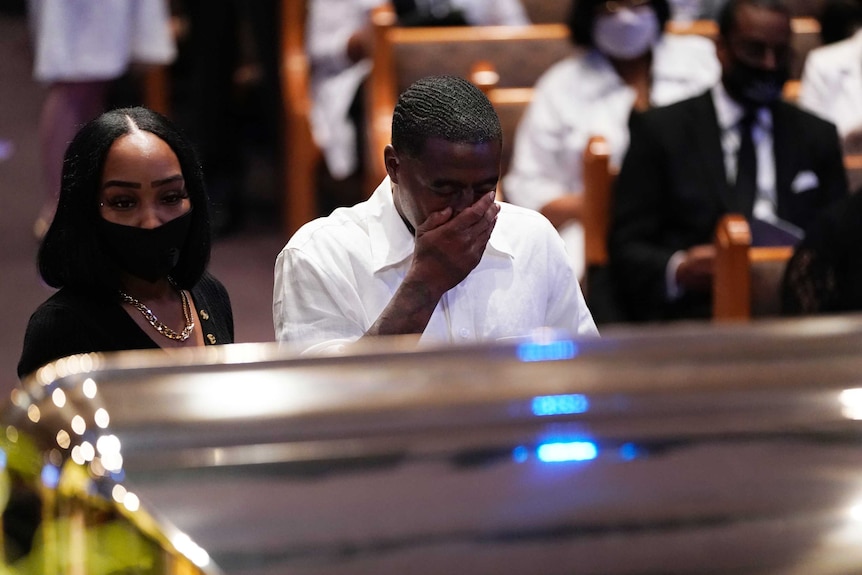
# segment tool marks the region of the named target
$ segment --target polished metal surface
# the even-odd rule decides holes
[[[41,370],[7,408],[4,423],[33,436],[67,460],[88,434],[117,438],[80,460],[101,483],[118,483],[169,529],[187,535],[199,566],[240,575],[376,573],[599,573],[862,573],[862,318],[846,317],[719,327],[697,324],[605,333],[601,340],[573,340],[548,332],[529,339],[466,347],[415,348],[409,339],[380,340],[337,357],[304,359],[275,344],[243,344],[166,354],[143,352],[75,357]],[[74,428],[74,415],[82,415],[87,432],[78,435]],[[56,445],[59,429],[72,438],[66,448]],[[119,442],[122,471],[113,450]]]

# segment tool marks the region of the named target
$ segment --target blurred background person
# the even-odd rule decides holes
[[[843,40],[816,48],[809,53],[804,64],[799,97],[800,105],[836,125],[847,150],[862,151],[862,63],[862,30],[858,30],[850,37]]]
[[[34,225],[34,234],[41,239],[53,217],[60,188],[63,153],[78,128],[104,110],[112,81],[122,77],[132,63],[167,64],[173,61],[176,51],[170,28],[169,11],[165,0],[29,0],[28,9],[34,52],[34,78],[48,86],[39,127],[44,178],[44,195],[43,206]]]
[[[51,361],[77,353],[181,347],[233,343],[233,314],[228,295],[221,283],[206,272],[210,254],[210,228],[207,201],[200,164],[190,144],[165,117],[143,108],[128,108],[105,113],[82,127],[69,146],[63,163],[62,184],[57,211],[41,245],[38,257],[39,272],[48,285],[60,289],[34,312],[27,327],[18,368],[19,379]]]
[[[720,78],[713,42],[700,36],[679,36],[664,34],[663,29],[671,14],[667,0],[576,0],[572,5],[567,22],[575,49],[572,55],[551,67],[537,81],[533,98],[518,127],[510,172],[503,179],[503,191],[508,202],[541,211],[563,235],[579,277],[584,275],[583,232],[580,222],[583,214],[583,174],[582,157],[589,138],[595,135],[604,136],[611,149],[611,164],[618,167],[629,142],[628,123],[632,111],[641,111],[687,98],[708,89]],[[594,309],[594,314],[601,317],[601,310]]]
[[[847,180],[835,126],[780,99],[790,68],[792,31],[789,8],[780,0],[730,0],[721,15],[717,52],[722,68],[722,80],[709,91],[686,100],[638,115],[631,122],[631,142],[615,184],[609,240],[610,269],[630,320],[642,321],[710,318],[715,255],[714,232],[721,217],[727,213],[741,213],[752,225],[752,230],[774,227],[804,231],[822,209],[847,194]],[[753,233],[753,245],[766,245]]]
[[[782,298],[783,312],[792,315],[862,311],[862,194],[857,191],[826,210],[806,232],[804,239],[797,247],[785,271]]]

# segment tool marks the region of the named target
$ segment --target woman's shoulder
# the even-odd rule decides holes
[[[671,63],[678,63],[682,66],[705,64],[718,68],[720,66],[717,56],[714,42],[706,37],[694,34],[664,34],[661,39],[656,45],[654,51],[655,57],[658,62]]]
[[[218,301],[230,306],[230,296],[225,286],[214,276],[208,272],[204,272],[197,284],[190,290],[195,298],[203,298],[211,302]]]
[[[656,47],[671,50],[684,50],[686,49],[715,54],[715,42],[709,38],[698,34],[690,34],[664,33]]]
[[[805,62],[805,67],[817,69],[819,71],[848,69],[855,64],[862,53],[862,31],[848,38],[841,41],[816,47],[808,55]]]
[[[655,94],[657,101],[660,105],[665,105],[674,101],[690,97],[716,84],[721,78],[721,68],[713,42],[705,37],[693,35],[665,34],[654,50],[653,72],[656,82],[662,86],[661,95]]]
[[[548,67],[540,76],[535,85],[537,89],[552,87],[558,87],[565,84],[580,83],[584,80],[583,75],[588,74],[603,66],[603,59],[597,51],[576,47],[572,53]]]
[[[36,309],[31,316],[25,332],[22,354],[18,368],[19,376],[29,373],[52,360],[78,353],[98,351],[96,340],[105,334],[104,324],[107,316],[108,302],[76,292],[67,288],[63,288],[51,296]]]
[[[96,310],[104,306],[105,302],[94,296],[86,295],[78,291],[67,288],[61,288],[52,295],[36,308],[31,317],[31,322],[36,318],[67,317],[88,317]]]
[[[200,318],[203,323],[202,327],[208,334],[209,343],[234,343],[234,327],[231,303],[229,293],[223,284],[216,278],[206,271],[199,281],[191,290]]]

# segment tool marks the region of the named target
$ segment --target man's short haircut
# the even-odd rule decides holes
[[[451,142],[476,144],[496,141],[502,144],[502,132],[499,119],[491,103],[481,90],[465,79],[452,76],[429,76],[416,81],[401,94],[394,110],[392,125],[391,142],[396,151],[416,158],[423,152],[427,139],[438,138]]]
[[[735,27],[738,10],[745,5],[781,13],[790,19],[792,15],[788,6],[784,0],[727,0],[720,10],[718,17],[719,33],[722,38],[727,39]]]
[[[608,0],[571,0],[567,21],[571,42],[576,46],[595,48],[595,44],[593,36],[593,27],[599,8]],[[666,24],[670,17],[670,6],[668,0],[651,0],[650,4],[655,11],[659,24],[659,30],[663,31]]]
[[[67,287],[86,294],[113,294],[119,286],[119,271],[106,252],[98,232],[100,190],[104,166],[109,150],[117,139],[137,129],[151,133],[163,140],[177,156],[192,207],[190,228],[178,262],[170,274],[179,286],[186,289],[193,287],[203,274],[209,261],[211,244],[208,204],[200,162],[190,143],[166,117],[142,107],[111,110],[89,122],[80,129],[66,150],[62,171],[61,187],[56,215],[40,246],[38,260],[40,274],[47,284],[56,288]]]

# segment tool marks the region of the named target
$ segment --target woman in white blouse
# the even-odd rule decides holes
[[[801,106],[835,124],[848,149],[862,150],[862,63],[862,29],[848,39],[811,50],[806,60],[802,77],[799,101]]]
[[[666,0],[581,0],[574,3],[568,21],[575,52],[547,70],[536,84],[533,99],[525,113],[517,132],[511,170],[504,178],[503,189],[507,201],[540,211],[555,225],[566,241],[577,272],[583,276],[583,232],[579,222],[582,215],[582,156],[589,138],[595,135],[604,136],[610,147],[612,164],[618,166],[629,143],[628,120],[633,111],[669,104],[701,93],[716,83],[721,75],[713,43],[704,37],[667,35],[662,33],[670,11]]]

